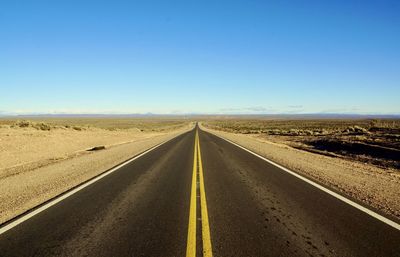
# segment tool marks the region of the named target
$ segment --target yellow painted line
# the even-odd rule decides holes
[[[195,138],[194,151],[194,158],[193,167],[192,182],[190,204],[189,216],[188,233],[187,242],[186,257],[196,257],[196,223],[197,221],[196,216],[197,186],[197,168],[199,172],[200,200],[201,215],[202,225],[202,235],[203,257],[212,257],[212,250],[210,232],[208,214],[205,191],[203,171],[199,138],[198,134],[198,130],[196,130]]]
[[[186,257],[195,257],[196,255],[196,200],[196,191],[197,169],[197,137],[195,137],[194,156],[193,170],[192,179],[191,193],[190,204],[189,220],[187,242]],[[197,134],[197,129],[196,132]]]
[[[202,229],[203,251],[203,257],[212,257],[212,249],[210,232],[208,214],[205,189],[202,163],[200,145],[199,139],[197,131],[196,132],[197,141],[198,153],[199,168],[200,196],[201,207]]]

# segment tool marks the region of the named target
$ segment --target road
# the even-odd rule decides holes
[[[332,196],[246,151],[220,138],[201,130],[192,130],[171,140],[16,226],[0,234],[0,256],[97,256],[188,256],[255,256],[400,256],[400,231]]]

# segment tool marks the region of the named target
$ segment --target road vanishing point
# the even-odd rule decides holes
[[[147,151],[87,182],[2,225],[0,229],[0,257],[49,256],[155,256],[210,257],[236,256],[240,257],[277,256],[354,256],[373,257],[400,256],[400,235],[399,224],[355,201],[332,191],[264,159],[241,147],[200,129],[197,125],[193,130],[180,135]]]

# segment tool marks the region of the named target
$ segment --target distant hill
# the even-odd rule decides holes
[[[299,114],[198,114],[194,113],[180,114],[160,114],[148,113],[142,114],[138,113],[128,114],[26,114],[14,115],[0,112],[0,118],[11,118],[13,119],[18,118],[23,119],[46,118],[185,118],[208,119],[280,119],[400,119],[400,114],[359,114],[321,113]]]

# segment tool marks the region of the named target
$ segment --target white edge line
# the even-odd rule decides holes
[[[398,230],[400,230],[400,224],[397,223],[371,210],[345,197],[328,189],[313,181],[302,176],[295,172],[288,169],[250,150],[228,139],[222,137],[213,133],[210,133],[250,153],[277,167],[294,176],[329,194],[334,197],[352,206],[373,217],[377,219]]]
[[[124,162],[105,172],[98,176],[91,179],[79,186],[66,193],[60,195],[49,202],[43,205],[32,211],[27,213],[14,221],[0,228],[0,235],[29,219],[43,211],[58,203],[88,186],[92,184],[110,174],[124,166],[139,158],[153,150],[181,135],[186,132],[183,132],[169,139],[150,148],[136,156]]]

